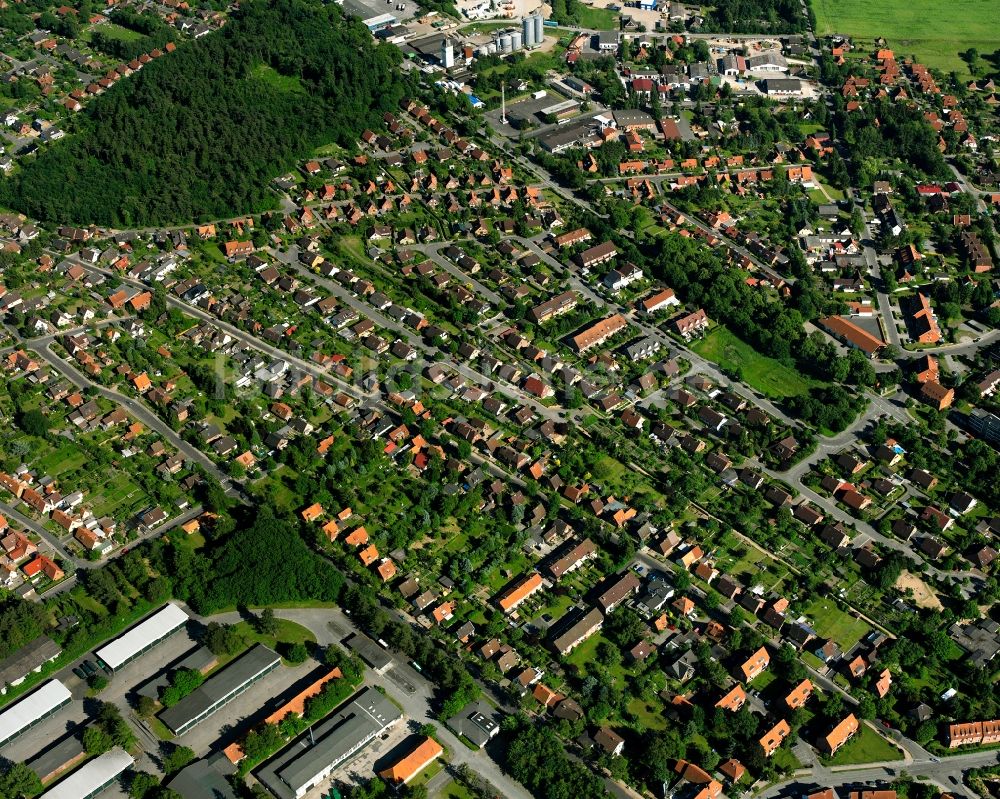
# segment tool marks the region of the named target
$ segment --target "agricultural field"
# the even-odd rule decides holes
[[[958,54],[973,46],[985,54],[1000,49],[1000,15],[993,0],[967,0],[959,6],[934,0],[887,0],[881,3],[872,3],[865,0],[813,0],[818,35],[840,33],[864,40],[871,40],[882,35],[899,56],[914,55],[931,67],[967,75],[967,67]]]
[[[740,374],[741,378],[752,387],[769,397],[778,399],[806,393],[815,383],[792,368],[787,367],[775,359],[762,355],[727,329],[723,327],[718,327],[701,340],[694,343],[691,348],[701,356],[719,365],[722,369]]]

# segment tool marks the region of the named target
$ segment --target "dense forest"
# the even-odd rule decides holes
[[[707,13],[703,30],[743,33],[802,33],[807,29],[809,18],[804,14],[799,0],[719,0]],[[812,13],[811,7],[808,12],[811,17]]]
[[[349,145],[386,110],[396,107],[406,85],[399,72],[400,51],[390,45],[373,45],[369,32],[359,21],[345,18],[335,5],[324,6],[310,0],[258,0],[243,4],[223,30],[181,46],[95,100],[78,119],[75,134],[47,150],[1,186],[0,202],[41,219],[131,227],[223,217],[262,210],[274,201],[267,194],[267,183],[319,146],[334,141]]]

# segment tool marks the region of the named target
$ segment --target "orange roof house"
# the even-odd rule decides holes
[[[511,613],[522,603],[543,587],[543,578],[536,571],[516,584],[497,599],[497,603],[504,613]]]
[[[392,560],[384,559],[378,566],[376,570],[383,582],[387,582],[391,580],[396,573],[396,567]]]
[[[368,567],[378,560],[379,554],[377,547],[373,543],[358,553],[359,558],[364,566]]]
[[[850,714],[833,728],[829,734],[823,739],[822,743],[826,751],[832,755],[842,747],[859,729],[859,723],[854,714]]]
[[[878,680],[875,685],[876,692],[880,698],[884,698],[888,693],[892,683],[892,675],[888,668],[881,672]]]
[[[37,555],[36,558],[24,566],[23,570],[25,574],[29,579],[33,579],[42,573],[51,580],[55,581],[63,578],[64,574],[63,570],[53,561],[49,558],[43,555]]]
[[[439,743],[432,738],[426,736],[411,752],[391,766],[379,772],[380,776],[396,786],[406,784],[421,772],[443,753],[443,749]]]
[[[746,769],[738,759],[732,758],[719,766],[719,771],[734,783],[739,782],[746,772]]]
[[[809,679],[803,679],[785,698],[785,702],[788,707],[793,710],[803,706],[812,694],[813,686]]]
[[[454,601],[448,601],[439,605],[433,610],[432,615],[436,623],[442,624],[453,617],[456,604]]]
[[[770,657],[765,647],[761,647],[748,658],[740,667],[740,669],[744,677],[745,681],[749,682],[769,667]]]
[[[315,503],[308,507],[301,512],[301,515],[304,521],[309,522],[317,521],[324,513],[322,505],[318,503]]]
[[[564,697],[539,681],[535,686],[533,690],[532,695],[545,709],[560,702]]]
[[[345,540],[348,545],[355,546],[360,546],[368,542],[369,538],[366,528],[362,526],[352,531],[346,538]]]
[[[152,387],[151,381],[147,373],[144,372],[132,379],[133,384],[136,390],[140,393],[144,393]]]
[[[683,596],[673,602],[672,606],[677,612],[683,616],[687,616],[693,613],[695,609],[695,604],[689,597]]]
[[[742,707],[746,700],[746,693],[742,686],[738,684],[716,703],[715,707],[734,712],[738,711]]]
[[[329,541],[335,541],[340,531],[339,525],[336,520],[331,520],[322,526],[322,531]]]
[[[182,525],[181,528],[186,534],[191,535],[200,530],[200,522],[197,518],[189,520]]]
[[[787,721],[781,720],[764,735],[759,742],[765,756],[770,758],[792,731]]]
[[[256,459],[252,452],[248,450],[242,454],[235,458],[235,462],[242,466],[246,470],[250,469],[256,464]]]

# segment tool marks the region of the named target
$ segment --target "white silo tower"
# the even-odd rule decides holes
[[[440,60],[442,65],[447,69],[454,67],[455,63],[454,50],[453,43],[447,38],[443,38],[441,45]]]

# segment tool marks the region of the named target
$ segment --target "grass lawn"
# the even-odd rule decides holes
[[[784,767],[787,771],[792,772],[802,767],[802,763],[797,759],[793,751],[788,747],[782,747],[777,750],[773,756],[773,761],[776,768],[780,768]]]
[[[894,49],[897,59],[913,54],[929,66],[946,71],[956,70],[961,75],[968,75],[967,66],[958,56],[959,52],[975,46],[982,54],[995,52],[1000,42],[1000,18],[994,0],[966,0],[960,7],[937,0],[887,0],[875,4],[868,0],[812,0],[817,20],[817,35],[836,33],[870,39],[880,36],[885,37],[890,47]]]
[[[833,600],[823,597],[817,597],[804,609],[806,614],[814,621],[814,626],[818,635],[825,638],[831,638],[838,643],[843,651],[847,651],[857,643],[862,637],[870,631],[870,627],[862,620],[839,609]]]
[[[599,634],[594,634],[580,644],[565,658],[565,662],[575,666],[583,672],[588,673],[588,665],[596,661],[596,650],[600,643],[607,640]],[[607,670],[613,677],[620,678],[624,677],[624,670],[621,666]]]
[[[646,702],[640,698],[635,697],[627,703],[627,710],[635,715],[644,729],[659,730],[666,729],[667,724],[662,705]]]
[[[248,647],[258,643],[273,649],[281,645],[293,645],[299,643],[314,643],[316,639],[314,634],[306,628],[294,622],[285,619],[275,618],[277,630],[274,635],[264,635],[257,632],[247,621],[240,622],[234,627],[246,643]]]
[[[902,755],[896,747],[881,737],[866,725],[862,724],[859,732],[831,758],[827,761],[829,765],[846,765],[898,760],[902,760]]]
[[[142,39],[144,35],[128,28],[109,22],[101,25],[97,28],[105,37],[120,41],[136,41]],[[89,42],[91,40],[90,31],[86,31],[82,38]]]
[[[444,788],[439,794],[440,799],[475,799],[475,797],[462,783],[452,780],[446,784]]]
[[[817,383],[775,360],[759,353],[727,329],[720,326],[691,346],[695,352],[726,370],[739,373],[743,381],[768,397],[779,398],[804,394]]]
[[[586,29],[601,30],[610,30],[617,29],[617,23],[618,13],[604,8],[594,8],[586,6],[582,6],[578,11],[576,21],[579,27]]]
[[[269,66],[261,64],[254,68],[251,73],[253,77],[257,78],[269,85],[283,92],[294,93],[304,93],[305,90],[298,77],[292,76],[285,76]]]

